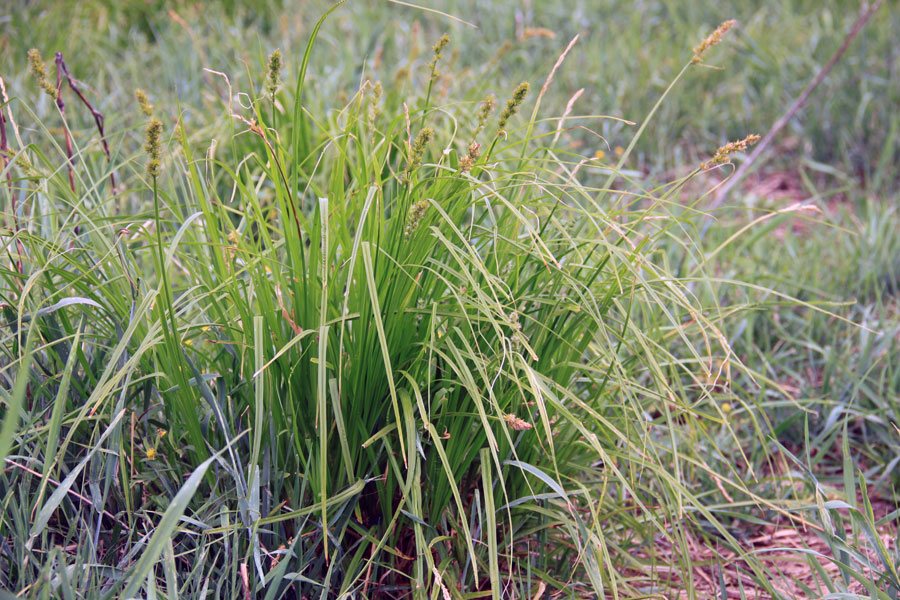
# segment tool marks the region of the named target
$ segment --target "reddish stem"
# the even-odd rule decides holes
[[[56,57],[57,94],[56,101],[57,106],[61,114],[63,122],[63,129],[65,137],[67,157],[67,165],[70,187],[73,193],[75,192],[75,187],[73,167],[73,158],[72,143],[67,124],[65,112],[65,103],[62,96],[62,72],[64,68],[61,64],[62,58],[61,53],[57,52]]]
[[[0,108],[0,161],[3,161],[0,164],[4,170],[7,166],[9,161],[7,133],[6,132],[6,120],[2,108]],[[12,189],[12,181],[11,174],[7,171],[7,181],[11,191]]]
[[[3,169],[7,169],[11,156],[8,147],[8,141],[6,129],[6,118],[2,107],[0,107],[0,163]],[[17,248],[21,257],[24,253],[24,249],[21,242],[17,236],[19,229],[16,198],[13,188],[11,173],[7,170],[7,179],[10,192],[13,227]],[[15,266],[20,274],[24,273],[21,259],[15,262]]]
[[[69,72],[61,52],[56,52],[55,59],[58,69],[58,77],[60,71],[66,79],[69,86],[91,113],[97,127],[100,137],[101,144],[107,159],[108,164],[111,164],[111,155],[105,134],[104,125],[104,117],[102,113],[95,109],[83,94],[78,85],[76,80]],[[117,198],[118,194],[114,171],[110,171],[110,180],[113,196]]]

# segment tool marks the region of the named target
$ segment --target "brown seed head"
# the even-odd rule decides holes
[[[732,154],[745,151],[748,147],[756,143],[761,138],[757,135],[751,134],[740,140],[728,143],[718,148],[712,159],[702,164],[702,168],[707,169],[718,164],[725,163],[729,161]]]
[[[733,19],[724,22],[717,27],[712,33],[693,49],[694,56],[691,62],[694,64],[701,62],[703,54],[711,47],[720,43],[724,34],[730,30],[737,23]]]
[[[504,415],[504,419],[509,426],[513,429],[517,431],[528,430],[532,429],[532,425],[526,421],[511,413]]]

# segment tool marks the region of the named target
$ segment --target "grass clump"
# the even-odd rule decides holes
[[[526,119],[529,83],[520,83],[493,123],[494,93],[508,94],[513,82],[465,89],[466,76],[437,73],[454,68],[450,38],[440,37],[427,64],[411,50],[403,74],[373,64],[345,82],[321,82],[319,36],[335,36],[322,16],[301,51],[258,52],[258,70],[194,73],[194,103],[135,93],[146,126],[122,114],[108,137],[97,120],[102,152],[86,135],[82,116],[59,109],[40,118],[25,89],[7,105],[25,125],[2,192],[13,229],[3,236],[9,259],[2,276],[2,429],[0,587],[35,597],[406,597],[644,596],[693,586],[692,542],[710,535],[739,553],[741,576],[774,595],[772,569],[742,548],[733,520],[759,521],[754,509],[784,514],[786,497],[765,472],[782,457],[772,438],[781,433],[753,399],[753,383],[770,381],[736,358],[735,315],[756,314],[732,280],[708,274],[720,251],[700,245],[698,197],[684,203],[679,195],[703,169],[660,186],[623,167],[681,78],[700,76],[686,44],[683,70],[654,102],[615,167],[577,156],[565,143],[563,120],[545,118],[539,103],[554,89],[549,76]],[[621,119],[570,116],[573,122],[618,127]],[[752,139],[721,148],[712,162],[723,163]]]

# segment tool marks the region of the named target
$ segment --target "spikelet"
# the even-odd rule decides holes
[[[480,144],[473,142],[469,146],[468,153],[459,160],[459,167],[462,172],[470,170],[477,160],[480,152]]]
[[[694,56],[691,63],[696,64],[701,62],[703,54],[711,47],[720,43],[724,34],[730,30],[737,23],[733,19],[724,22],[717,27],[712,33],[693,49]]]
[[[440,76],[436,69],[438,61],[442,58],[442,50],[446,47],[450,40],[449,35],[444,34],[433,47],[433,57],[428,66],[431,73],[431,77],[432,81],[437,79]]]
[[[533,428],[531,424],[515,415],[516,414],[509,413],[504,416],[504,419],[509,426],[513,429],[517,431],[529,430]]]
[[[490,94],[481,104],[477,117],[478,124],[473,137],[478,135],[484,128],[488,118],[493,111],[495,106],[495,98],[493,94]]]
[[[268,60],[266,82],[268,92],[272,97],[276,93],[280,85],[281,72],[283,64],[280,49],[276,49],[269,55]]]
[[[529,89],[529,83],[522,81],[517,87],[501,113],[498,126],[500,130],[504,129],[509,119],[517,113],[527,94]]]
[[[428,199],[422,199],[411,207],[407,217],[407,221],[405,229],[405,236],[408,240],[415,233],[424,217],[429,204]]]
[[[718,148],[711,160],[701,164],[703,169],[707,169],[719,164],[725,163],[729,161],[732,154],[745,151],[750,146],[756,143],[761,138],[757,135],[751,134],[740,140],[734,142],[730,142]]]
[[[376,123],[381,111],[379,104],[383,93],[383,88],[381,82],[379,81],[372,85],[372,92],[368,99],[368,106],[367,115],[368,127],[373,136],[376,130]]]
[[[32,73],[38,81],[39,85],[45,92],[48,95],[55,100],[58,98],[59,92],[49,81],[46,66],[39,50],[32,48],[27,54],[30,67]]]
[[[405,180],[408,181],[412,172],[416,170],[421,164],[427,146],[432,140],[434,136],[434,131],[430,128],[423,128],[418,134],[415,139],[410,150],[409,160],[406,171]]]
[[[12,156],[12,161],[18,165],[27,178],[35,180],[44,178],[46,176],[33,166],[33,164],[24,150],[20,150]]]
[[[159,176],[161,169],[160,156],[161,158],[161,147],[162,123],[156,118],[152,118],[148,124],[145,133],[145,138],[144,149],[148,155],[149,160],[146,166],[146,172],[150,177],[155,178]]]
[[[149,102],[149,98],[144,90],[140,88],[135,90],[135,97],[141,110],[143,114],[149,117],[153,115],[153,105]]]

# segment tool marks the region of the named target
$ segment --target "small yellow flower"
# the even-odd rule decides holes
[[[193,341],[190,339],[186,339],[185,341],[184,339],[184,344],[188,346],[192,346],[193,345]]]
[[[597,149],[593,156],[594,159],[602,159],[606,156],[605,152],[601,149]]]
[[[617,157],[621,157],[624,153],[625,151],[623,147],[621,146],[617,146],[614,148],[614,152]]]
[[[721,405],[721,408],[723,412],[727,414],[731,412],[732,408],[731,404],[726,402]]]
[[[146,456],[148,460],[155,460],[157,456],[157,451],[153,448],[151,447],[146,450]]]

